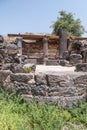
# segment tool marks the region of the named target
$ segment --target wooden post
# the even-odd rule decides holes
[[[67,49],[67,29],[65,28],[61,28],[63,29],[59,29],[57,34],[59,37],[59,58],[62,59],[63,59],[63,55],[65,51],[66,53]]]
[[[21,62],[22,54],[22,37],[17,37],[16,39],[19,52],[18,57],[19,55],[20,64],[22,61]]]
[[[48,59],[48,39],[46,35],[43,37],[43,48],[44,58],[43,56],[44,60],[44,63],[45,65]]]

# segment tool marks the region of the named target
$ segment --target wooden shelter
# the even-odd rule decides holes
[[[53,60],[61,58],[63,58],[63,55],[65,51],[67,51],[68,46],[70,41],[75,40],[87,40],[87,38],[73,37],[67,37],[67,31],[64,27],[64,29],[61,29],[59,30],[57,35],[49,35],[37,34],[39,35],[35,34],[8,34],[8,37],[13,37],[17,38],[20,37],[22,38],[21,43],[22,41],[22,54],[26,55],[29,57],[27,58],[34,59],[35,59],[46,62],[48,59],[51,60],[49,59]]]
[[[29,59],[36,59],[41,62],[44,60],[44,62],[49,59],[56,59],[58,56],[58,49],[59,51],[58,46],[59,36],[51,35],[47,35],[37,34],[39,35],[33,34],[26,34],[28,35],[22,34],[8,34],[9,37],[14,37],[16,38],[21,37],[22,39],[22,53],[23,55],[27,55]]]

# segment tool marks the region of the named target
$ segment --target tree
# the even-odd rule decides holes
[[[66,28],[68,32],[68,36],[82,36],[80,35],[84,34],[85,30],[83,26],[82,27],[80,19],[75,19],[72,13],[66,13],[65,11],[61,11],[59,12],[60,16],[61,17],[58,17],[56,21],[55,21],[51,27],[53,28],[52,34],[57,34],[58,30],[58,29],[62,28]]]

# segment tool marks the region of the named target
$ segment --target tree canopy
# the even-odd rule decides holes
[[[66,28],[68,33],[68,36],[82,36],[80,35],[84,34],[85,30],[83,26],[82,27],[80,19],[75,19],[73,14],[72,13],[68,13],[64,11],[60,11],[60,13],[59,11],[60,17],[58,17],[56,21],[53,23],[51,27],[53,28],[52,34],[57,34],[58,30],[58,29],[62,28]]]

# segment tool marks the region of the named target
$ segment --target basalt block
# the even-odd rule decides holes
[[[32,79],[33,79],[33,74],[31,73],[27,74],[29,73],[12,73],[10,76],[10,80],[13,81],[22,82],[26,83]]]
[[[4,82],[6,79],[11,73],[11,71],[7,70],[0,70],[0,82]]]
[[[80,71],[87,72],[87,63],[80,63],[76,65],[76,71]]]

